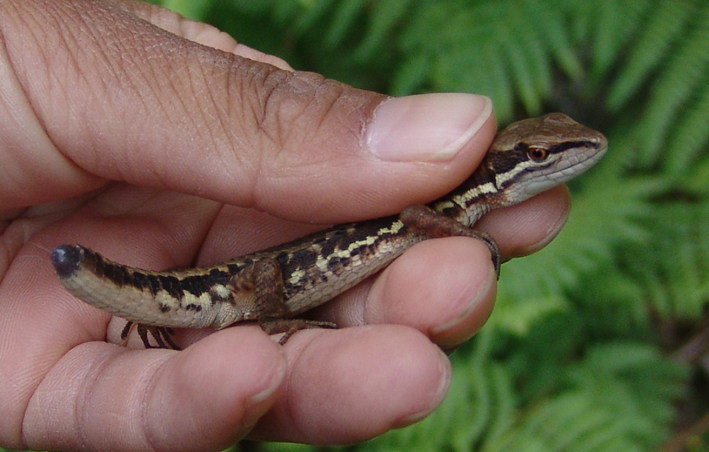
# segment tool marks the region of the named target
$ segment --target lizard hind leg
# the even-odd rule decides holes
[[[135,327],[146,349],[149,348],[166,348],[176,350],[182,350],[174,341],[172,337],[174,333],[174,329],[167,327],[162,327],[150,326],[127,321],[121,333],[121,340],[126,342],[129,332]],[[157,345],[151,343],[149,335],[153,337]]]
[[[294,333],[303,329],[322,328],[337,328],[336,324],[332,322],[301,319],[271,319],[261,321],[258,323],[267,334],[273,334],[284,333],[282,337],[279,340],[279,344],[284,345]]]
[[[286,333],[279,339],[279,344],[284,345],[292,335],[299,330],[313,328],[336,328],[335,324],[330,322],[289,318],[292,314],[289,310],[285,294],[284,283],[280,265],[276,259],[266,258],[253,263],[250,267],[245,268],[231,281],[230,286],[233,290],[247,289],[254,292],[254,309],[257,313],[255,318],[262,329],[268,334]]]

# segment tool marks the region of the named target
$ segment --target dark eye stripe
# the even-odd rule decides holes
[[[587,148],[593,148],[597,147],[593,142],[589,141],[570,141],[568,142],[563,142],[553,146],[549,148],[549,153],[552,154],[562,152],[569,149],[574,148],[580,147]]]

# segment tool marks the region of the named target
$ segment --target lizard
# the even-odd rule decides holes
[[[57,246],[52,252],[51,259],[59,280],[70,293],[87,303],[127,320],[122,336],[124,340],[135,324],[145,346],[151,347],[149,333],[160,347],[179,348],[171,338],[173,328],[223,328],[241,322],[257,322],[268,334],[283,333],[279,341],[282,345],[299,329],[319,327],[337,327],[333,323],[301,319],[299,315],[324,303],[384,268],[414,244],[430,238],[452,236],[466,236],[481,240],[488,246],[498,277],[500,266],[499,248],[491,236],[473,228],[478,219],[491,210],[516,204],[575,177],[594,165],[607,151],[607,140],[603,134],[580,124],[561,112],[514,122],[498,134],[477,170],[452,192],[427,205],[411,205],[397,215],[355,223],[339,225],[275,247],[238,257],[216,265],[180,270],[153,271],[129,267],[109,260],[92,250],[78,244]]]

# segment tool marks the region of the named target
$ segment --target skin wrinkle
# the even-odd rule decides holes
[[[311,104],[314,103],[325,106],[323,108],[319,108],[318,111],[322,111],[321,118],[328,118],[334,116],[339,118],[339,115],[331,114],[332,111],[336,111],[335,107],[344,97],[344,90],[340,84],[334,84],[338,89],[336,95],[332,96],[320,95],[320,92],[326,94],[333,91],[325,88],[326,85],[329,84],[327,78],[322,85],[317,87],[315,95],[311,100]],[[325,122],[321,120],[316,123],[315,133],[318,133],[321,129],[324,123]],[[347,124],[341,124],[343,128],[347,128]],[[355,142],[360,143],[359,139]],[[355,108],[353,105],[353,111]]]
[[[110,0],[111,5],[137,17],[168,32],[211,47],[216,47],[205,42],[200,38],[207,37],[211,42],[224,41],[229,43],[230,48],[222,48],[222,50],[228,51],[232,50],[237,45],[234,39],[227,33],[221,31],[213,26],[185,18],[177,14],[163,10],[156,6],[148,3]]]
[[[219,129],[226,134],[228,130],[225,124],[225,119],[227,115],[219,109],[219,104],[213,95],[217,90],[199,89],[200,86],[205,86],[208,78],[204,72],[208,69],[204,67],[200,67],[195,71],[188,72],[189,90],[189,94],[197,98],[203,99],[205,103],[208,101],[206,108],[199,109],[197,113],[199,124],[203,124],[206,127],[200,127],[196,124],[193,124],[196,130],[196,134],[211,143],[211,148],[218,149],[219,147],[215,138],[219,133],[214,134],[214,129]],[[194,118],[187,116],[191,121]],[[199,77],[199,81],[193,81]]]
[[[302,110],[304,113],[317,112],[317,121],[313,120],[312,115],[298,114],[292,121],[296,123],[302,120],[307,121],[309,127],[314,127],[316,132],[327,126],[327,120],[333,116],[338,119],[338,124],[341,128],[349,131],[354,143],[361,144],[362,129],[358,127],[354,129],[341,120],[349,116],[351,112],[362,112],[366,116],[370,116],[366,111],[365,106],[354,96],[348,97],[345,93],[344,86],[331,80],[316,76],[311,81],[315,82],[309,95],[308,102]],[[350,107],[345,115],[334,113],[342,106]],[[310,149],[309,152],[322,156],[327,156],[321,149]],[[331,157],[328,156],[325,160],[320,159],[320,163],[329,163]],[[332,147],[330,143],[324,142],[323,146]],[[298,73],[310,76],[311,73]],[[339,143],[333,143],[336,147]]]
[[[18,76],[17,71],[16,58],[14,58],[10,50],[14,47],[5,45],[6,41],[3,34],[2,38],[4,54],[7,56],[7,60],[18,83],[18,86],[22,89],[23,97],[28,103],[32,111],[34,117],[42,129],[46,131],[46,126],[38,112],[35,105],[30,96],[30,91],[24,83],[26,79]],[[35,33],[34,30],[42,30],[44,26],[33,27],[29,22],[25,22],[30,26],[24,28],[29,31],[36,42],[43,42],[42,38]],[[29,18],[34,18],[31,14],[24,16],[20,13],[12,16],[26,21]],[[49,64],[45,53],[40,51],[37,55],[41,57],[45,65]],[[48,139],[53,143],[55,150],[58,149],[51,139],[46,133]],[[9,8],[16,5],[13,3],[9,3]],[[4,27],[0,27],[0,31],[4,30]],[[19,57],[20,61],[23,59]],[[30,42],[31,40],[26,40]]]
[[[195,247],[188,265],[193,266],[197,265],[200,262],[199,257],[204,247],[206,241],[210,235],[210,233],[215,224],[216,220],[224,207],[223,203],[217,203],[216,207],[212,209],[212,214],[208,217],[204,218],[203,223],[209,226],[200,229],[201,233],[200,235],[194,234],[190,236],[193,241],[195,236],[199,236],[195,243]],[[169,255],[174,263],[180,261],[180,260],[172,248],[173,247],[165,246],[161,248],[164,255]]]
[[[218,49],[244,57],[270,64],[281,69],[292,70],[283,60],[272,55],[268,55],[239,43],[231,36],[211,25],[191,20],[169,11],[164,10],[150,3],[118,0],[110,0],[111,4],[119,8],[171,33],[206,46]]]
[[[20,423],[21,431],[20,435],[21,441],[24,447],[29,447],[28,438],[24,435],[27,429],[26,424],[29,412],[33,403],[42,406],[46,401],[33,402],[39,397],[45,398],[48,396],[42,391],[42,387],[48,379],[53,379],[52,371],[56,369],[56,365],[61,361],[65,362],[73,357],[71,351],[77,352],[77,346],[74,349],[61,356],[50,368],[51,370],[45,374],[37,383],[33,390],[29,391],[30,396],[24,405],[22,419]],[[88,395],[92,391],[78,391],[77,397],[74,399],[72,414],[71,425],[77,426],[76,433],[83,449],[87,449],[87,445],[89,445],[88,436],[83,426],[88,425],[81,421],[80,413],[84,412],[88,413],[88,410],[84,411],[88,401]],[[110,358],[107,354],[104,358],[94,362],[90,369],[87,370],[81,382],[81,386],[87,387],[91,384],[95,385],[99,378],[100,372],[93,372],[92,370],[99,369],[104,366]],[[85,377],[94,376],[90,379]]]
[[[141,378],[132,385],[133,391],[133,400],[140,403],[137,410],[132,411],[140,416],[129,419],[128,428],[134,433],[139,431],[145,442],[155,448],[155,440],[150,440],[154,436],[145,428],[150,424],[149,420],[152,409],[149,395],[158,393],[156,388],[160,380],[160,372],[164,367],[167,360],[171,358],[173,354],[165,354],[159,359],[146,362],[140,373]],[[101,347],[112,347],[112,352],[101,355],[98,365],[93,367],[91,371],[87,371],[86,375],[95,376],[90,380],[86,380],[91,384],[83,384],[79,393],[82,397],[75,406],[77,412],[84,413],[88,416],[91,412],[90,408],[96,401],[93,396],[106,390],[100,388],[101,384],[105,384],[104,378],[113,374],[113,367],[121,365],[120,361],[126,357],[125,353],[131,353],[129,349],[117,350],[117,345],[96,344]],[[80,426],[92,426],[90,419],[82,419],[77,425],[83,448],[93,444],[90,438],[95,437]],[[74,352],[81,352],[75,348]]]
[[[217,220],[221,215],[226,206],[225,204],[219,203],[217,208],[214,209],[214,215],[209,219],[208,226],[205,230],[204,233],[197,243],[195,256],[190,263],[190,265],[200,265],[203,261],[203,254],[205,249],[207,249],[206,244],[213,234],[215,234],[214,229],[219,227]]]
[[[145,111],[154,110],[148,114],[153,117],[158,114],[166,119],[171,123],[170,118],[179,118],[179,121],[187,121],[191,127],[197,134],[202,129],[195,124],[192,117],[187,113],[190,109],[186,102],[186,97],[181,95],[175,95],[171,96],[169,105],[161,101],[162,97],[154,95],[155,92],[165,91],[167,85],[173,93],[178,93],[187,92],[194,93],[193,83],[186,89],[173,83],[173,77],[157,77],[157,74],[151,74],[153,77],[148,76],[144,71],[143,66],[151,67],[151,65],[140,64],[136,65],[137,70],[129,72],[136,73],[142,77],[142,81],[135,83],[130,79],[131,87],[136,94],[136,98],[142,101]],[[156,86],[156,90],[145,90],[144,86],[155,85],[156,80],[163,80],[164,86]],[[158,178],[164,187],[170,184],[162,178]],[[147,108],[150,104],[160,106],[158,113],[155,108]],[[189,71],[187,79],[190,83],[192,79],[192,74]],[[169,123],[166,127],[163,128],[164,133],[168,134]],[[175,73],[181,70],[184,74],[184,68],[176,67]],[[184,128],[179,122],[175,124],[175,128]]]
[[[93,371],[85,373],[84,380],[82,385],[84,390],[79,390],[74,405],[73,416],[76,427],[77,435],[80,441],[82,449],[87,449],[91,444],[86,428],[92,424],[86,417],[90,415],[91,410],[87,409],[91,400],[91,395],[95,392],[89,388],[96,386],[108,365],[109,361],[113,359],[113,355],[106,355],[103,359],[98,360],[94,366],[92,366]],[[33,396],[38,393],[35,389]],[[69,352],[62,359],[66,359]],[[50,373],[45,374],[46,379]],[[82,420],[82,412],[85,416]],[[74,352],[78,349],[74,347]],[[42,383],[40,382],[39,388]]]
[[[56,46],[63,50],[61,57],[70,60],[73,71],[69,69],[65,70],[64,74],[70,74],[80,78],[76,81],[82,83],[87,86],[95,86],[98,80],[99,86],[103,90],[99,93],[109,93],[110,90],[103,79],[90,78],[90,74],[82,70],[84,64],[79,60],[81,53],[68,51],[68,49],[83,49],[82,41],[86,40],[81,33],[90,33],[88,41],[92,42],[105,43],[103,34],[91,32],[95,29],[86,17],[72,7],[71,12],[78,20],[82,26],[74,28],[68,27],[61,21],[55,22],[60,32],[55,34],[54,38],[60,40],[60,46]],[[121,69],[115,66],[105,52],[91,53],[92,60],[99,60],[102,66],[111,69],[113,74],[117,77]],[[49,90],[59,93],[64,93],[64,85],[71,80],[65,80],[63,81],[57,81],[57,89]],[[45,47],[39,46],[38,51],[43,54]],[[52,67],[48,60],[45,67]],[[71,105],[71,102],[62,102],[66,105]],[[43,42],[46,40],[38,40],[37,42]],[[75,30],[81,30],[78,34]],[[50,18],[55,15],[49,14]]]
[[[262,187],[272,185],[261,176],[266,173],[274,174],[263,169],[269,166],[275,166],[274,161],[278,160],[287,138],[285,131],[291,129],[283,126],[284,122],[283,118],[285,109],[283,100],[288,101],[288,97],[283,95],[294,75],[295,74],[266,66],[258,67],[259,71],[248,81],[252,81],[258,78],[264,89],[257,90],[262,96],[257,103],[252,102],[248,104],[249,110],[255,123],[255,130],[260,131],[256,137],[262,143],[259,147],[265,151],[250,160],[250,164],[259,168],[252,172],[256,177],[251,185],[250,198],[254,206],[260,206],[266,204],[260,199],[268,197],[268,191]],[[268,142],[268,146],[263,145],[264,140]]]
[[[241,110],[240,106],[235,105],[231,102],[232,97],[239,99],[249,98],[247,94],[241,88],[242,93],[238,96],[225,96],[229,101],[225,108],[219,108],[221,102],[213,96],[219,90],[205,90],[205,94],[199,97],[206,98],[212,101],[214,115],[208,118],[205,116],[207,109],[202,109],[202,114],[205,119],[203,123],[209,132],[210,137],[222,135],[231,136],[236,138],[232,141],[241,144],[236,146],[230,145],[231,141],[221,144],[212,139],[214,149],[223,150],[217,153],[221,159],[227,159],[225,152],[228,146],[229,152],[228,159],[237,159],[238,164],[221,165],[231,173],[230,167],[237,167],[241,168],[257,166],[254,158],[245,159],[239,151],[238,147],[248,148],[258,147],[245,142],[243,137],[250,137],[251,135],[234,129],[234,125],[228,113],[235,111],[241,116],[246,118]],[[243,86],[239,77],[232,76],[241,66],[242,61],[236,57],[232,57],[237,66],[231,66],[224,72],[224,93],[233,90],[233,85]],[[250,188],[251,192],[245,197],[248,201],[243,204],[251,207],[254,203],[253,188]],[[244,173],[257,175],[260,171],[241,172],[232,177],[244,178]],[[245,185],[249,187],[256,186],[253,182]],[[215,129],[221,127],[221,132]],[[263,163],[257,163],[258,167]]]
[[[0,287],[4,281],[11,263],[21,248],[23,244],[21,241],[13,240],[12,236],[13,228],[11,227],[15,225],[15,219],[12,219],[7,222],[3,221],[2,224],[2,230],[0,233]]]
[[[224,72],[224,97],[227,101],[223,108],[219,109],[220,101],[213,96],[220,90],[205,90],[214,107],[214,117],[205,123],[210,133],[210,137],[222,134],[231,138],[222,144],[211,138],[214,149],[218,150],[217,154],[223,163],[219,166],[227,171],[231,179],[243,179],[248,176],[254,179],[242,185],[239,205],[246,207],[254,207],[254,194],[255,180],[260,172],[256,170],[241,170],[241,168],[252,168],[260,165],[250,153],[243,153],[239,150],[258,147],[248,141],[253,135],[242,130],[243,124],[232,121],[230,114],[235,111],[242,121],[249,120],[254,117],[245,114],[244,107],[251,105],[246,104],[242,105],[244,99],[249,99],[244,82],[239,75],[244,61],[237,57],[232,57],[233,64],[229,65]],[[221,68],[219,64],[208,67]],[[230,95],[235,91],[237,95]],[[217,128],[221,128],[221,133]]]
[[[238,150],[234,149],[234,153],[241,164],[250,168],[249,173],[252,178],[247,186],[248,188],[247,202],[238,204],[241,206],[248,207],[256,207],[261,205],[260,197],[259,193],[262,192],[261,186],[268,183],[263,180],[264,169],[267,161],[271,159],[273,150],[280,149],[277,138],[273,136],[269,130],[263,125],[266,120],[265,102],[248,102],[249,96],[245,93],[254,79],[253,74],[249,71],[251,75],[246,83],[242,82],[239,87],[240,96],[238,98],[242,101],[247,98],[247,102],[239,107],[248,112],[242,116],[246,121],[254,124],[253,129],[258,131],[258,134],[253,134],[245,135],[251,139],[260,141],[253,146],[264,150],[256,155],[249,156],[248,161],[243,161]],[[257,90],[258,94],[263,94],[263,90]],[[267,147],[262,144],[267,141],[269,144]],[[270,89],[267,96],[271,95]],[[280,135],[279,131],[276,135]],[[233,77],[236,79],[240,77]],[[272,130],[279,130],[275,128]]]
[[[291,426],[297,434],[297,437],[304,437],[308,429],[305,427],[301,426],[301,421],[306,421],[295,414],[297,410],[293,405],[298,398],[291,395],[292,380],[297,379],[300,367],[304,362],[302,358],[303,354],[311,345],[314,339],[315,335],[311,335],[298,350],[298,354],[294,356],[289,352],[288,359],[290,362],[297,363],[299,367],[294,367],[285,379],[281,388],[281,400],[288,401],[284,406],[283,411],[288,419],[292,420]]]
[[[160,426],[160,424],[148,422],[150,415],[150,411],[156,411],[153,407],[153,398],[148,396],[152,394],[161,394],[161,390],[157,389],[160,374],[165,371],[165,362],[174,355],[167,356],[152,366],[156,371],[151,371],[151,368],[147,368],[143,374],[148,376],[147,380],[142,380],[147,384],[142,384],[142,395],[136,399],[143,401],[140,412],[141,421],[136,423],[141,427],[142,434],[146,441],[153,449],[157,450],[159,443],[158,437],[161,436],[154,432],[149,431],[146,427],[149,425],[155,425]]]
[[[126,50],[125,55],[116,60],[128,62],[133,67],[121,68],[119,72],[134,74],[141,78],[135,81],[129,77],[128,82],[132,91],[137,94],[137,98],[143,102],[143,109],[153,115],[158,114],[163,117],[169,119],[175,116],[182,118],[189,117],[189,110],[185,105],[183,97],[178,95],[182,87],[174,84],[174,77],[179,73],[184,72],[184,68],[178,67],[160,74],[153,71],[153,65],[144,63],[150,58],[144,55],[146,45],[136,45]],[[176,95],[169,97],[169,103],[165,103],[166,98],[155,94],[165,90],[166,85]],[[169,54],[163,54],[165,61],[170,61]],[[174,113],[177,106],[181,107],[180,113]],[[154,105],[158,105],[160,109],[159,113],[155,111]],[[146,86],[155,88],[151,89],[145,89]],[[153,49],[161,47],[154,45]],[[140,61],[135,61],[138,55]],[[146,68],[150,72],[146,74]],[[144,100],[144,97],[150,100]]]
[[[260,133],[268,137],[271,143],[280,143],[283,134],[280,127],[281,123],[279,119],[283,114],[281,101],[282,97],[279,93],[288,82],[286,79],[293,76],[292,73],[286,73],[282,71],[269,71],[260,81],[266,89],[259,92],[264,95],[258,100],[258,104],[252,105],[250,109],[256,124],[256,128]],[[276,133],[276,137],[272,136],[269,130],[272,126]],[[273,149],[278,151],[278,147],[274,145]]]
[[[146,60],[137,56],[145,55],[145,48],[150,48],[147,44],[155,39],[143,39],[143,36],[151,37],[153,33],[136,33],[131,35],[132,41],[128,42],[112,42],[108,44],[116,44],[115,51],[121,57],[108,59],[116,62],[122,67],[118,68],[115,64],[109,66],[117,68],[112,72],[117,74],[126,72],[126,64],[128,68],[127,72],[139,78],[138,81],[129,76],[125,81],[130,92],[135,94],[134,98],[142,104],[144,110],[150,115],[155,115],[155,105],[160,105],[161,115],[166,118],[190,118],[187,113],[190,109],[186,105],[184,96],[171,96],[169,105],[164,103],[161,96],[156,96],[151,93],[163,91],[166,83],[174,93],[186,91],[182,87],[174,84],[171,76],[165,77],[153,72],[147,74],[145,68],[152,69],[152,65],[139,63],[135,60]],[[177,65],[174,72],[168,71],[170,75],[185,69]],[[146,91],[145,87],[153,85],[158,89]],[[165,52],[165,59],[169,60],[170,54]],[[131,44],[136,41],[142,41],[131,45],[126,48],[126,44]],[[193,92],[194,88],[190,87],[188,91]],[[179,104],[179,108],[175,114],[175,109]],[[156,85],[163,82],[163,86]],[[159,30],[155,26],[155,31]],[[188,77],[188,81],[192,78]]]
[[[16,104],[26,106],[26,109],[22,108],[21,116],[26,115],[25,121],[29,121],[30,126],[33,122],[37,127],[30,127],[26,134],[34,132],[37,137],[31,141],[39,145],[37,146],[50,148],[55,154],[57,163],[73,169],[67,171],[72,171],[82,175],[83,178],[85,173],[73,160],[63,153],[48,133],[43,118],[39,113],[35,103],[32,102],[31,91],[25,83],[25,80],[19,76],[18,69],[18,62],[23,62],[22,57],[14,58],[9,48],[4,45],[6,42],[3,35],[3,41],[4,54],[7,55],[8,66],[12,75],[12,80],[21,98]],[[37,53],[35,60],[43,61],[45,65],[50,63],[45,52],[41,51]],[[44,25],[41,27],[26,27],[35,40],[41,38],[33,32],[35,28],[42,30]],[[48,84],[51,78],[47,77],[44,81]],[[23,42],[32,42],[32,39],[27,39]],[[33,17],[30,13],[27,17]],[[20,69],[26,66],[20,65]],[[37,181],[41,183],[41,179]]]
[[[62,51],[59,55],[62,59],[69,61],[74,70],[66,69],[65,73],[79,78],[75,80],[58,81],[58,88],[63,88],[65,84],[78,83],[90,87],[94,96],[106,98],[116,97],[116,85],[108,86],[105,80],[89,76],[81,69],[84,65],[77,60],[78,55],[66,50],[71,48],[80,49],[84,48],[82,41],[88,41],[100,43],[104,45],[108,44],[102,34],[93,34],[87,39],[76,33],[74,29],[68,28],[61,22],[57,22],[57,28],[62,31],[51,37],[61,40]],[[89,55],[92,63],[98,63],[115,76],[111,80],[120,80],[131,83],[132,79],[118,76],[125,71],[119,64],[121,60],[108,57],[107,52],[94,52]],[[76,28],[89,33],[95,28],[88,22],[88,18],[71,8],[71,13],[85,26]],[[40,122],[45,130],[51,130],[42,119],[43,115],[37,115]],[[48,88],[50,92],[63,93],[65,89],[54,89]],[[51,67],[49,60],[57,57],[52,55],[47,58],[46,66]],[[94,151],[94,163],[102,161]],[[38,53],[44,56],[44,47],[38,47]],[[82,121],[78,123],[83,126],[91,126],[92,123],[86,123]],[[74,116],[80,119],[83,115],[70,112]],[[63,60],[59,67],[66,67]],[[76,105],[69,102],[63,102],[68,105]],[[47,39],[38,39],[41,43]],[[136,93],[135,85],[132,87]],[[103,49],[103,45],[97,48]],[[98,146],[97,142],[93,147]],[[73,43],[69,38],[73,38]],[[57,147],[61,153],[61,148]]]
[[[289,143],[289,146],[299,146],[304,137],[292,136],[303,128],[295,126],[283,127],[284,124],[297,124],[302,121],[307,121],[307,128],[314,128],[315,132],[325,124],[324,119],[343,98],[342,93],[344,88],[338,83],[308,72],[294,72],[274,71],[267,74],[266,86],[273,87],[262,102],[264,111],[263,116],[253,115],[257,118],[264,118],[258,125],[260,131],[277,130],[277,136],[267,135],[272,143]],[[271,148],[276,151],[275,158],[262,158],[260,163],[291,170],[298,162],[276,165],[277,158],[282,154],[279,145]],[[256,205],[260,205],[261,184],[257,184],[254,189]],[[283,99],[287,100],[292,97],[292,93],[296,93],[300,100],[284,104]],[[282,170],[273,174],[281,178],[289,178],[291,174],[284,174]],[[316,147],[306,150],[312,154],[321,154],[321,150]],[[309,164],[312,168],[316,163],[312,158]],[[271,104],[279,106],[274,110],[270,108]],[[317,168],[311,172],[317,173]],[[294,133],[285,133],[292,130]],[[330,88],[334,86],[336,90]]]
[[[221,144],[214,138],[220,136],[229,136],[234,137],[234,142],[242,142],[241,147],[249,146],[239,137],[250,135],[243,133],[235,132],[229,113],[234,110],[243,116],[240,110],[232,102],[233,97],[228,94],[224,96],[228,103],[222,108],[219,100],[215,98],[215,93],[230,93],[232,82],[240,84],[239,77],[232,77],[233,71],[229,70],[225,73],[223,89],[207,89],[194,94],[200,98],[210,102],[211,109],[207,108],[198,110],[205,127],[197,127],[197,132],[204,136],[208,134],[209,140],[212,144],[212,149],[223,151],[208,154],[218,156],[222,166],[233,178],[244,177],[233,173],[231,169],[234,165],[228,160],[235,157],[239,162],[239,167],[244,167],[251,164],[251,162],[245,162],[235,147],[228,142]],[[204,80],[210,79],[205,73],[207,66],[199,66],[203,69],[200,74]],[[224,154],[228,148],[229,156]]]
[[[125,82],[128,88],[132,90],[136,94],[135,99],[139,101],[144,106],[146,106],[152,102],[153,105],[160,104],[159,99],[155,99],[151,98],[146,99],[144,96],[146,91],[142,90],[139,90],[137,83],[132,78],[128,78]],[[105,58],[105,54],[101,62],[106,64],[107,68],[111,68],[111,72],[116,73],[120,69],[126,69],[124,68],[118,68],[115,63],[122,61],[124,62],[133,60],[124,58],[119,59],[109,58]],[[115,87],[111,90],[108,90],[104,80],[97,80],[106,91],[109,94],[111,91],[116,92]],[[137,76],[141,76],[145,74],[141,69],[137,71],[131,71]],[[142,77],[141,83],[151,81],[146,77]],[[96,157],[93,161],[97,162],[101,160]],[[74,58],[73,63],[76,67],[77,63]],[[281,72],[275,70],[271,73]],[[264,70],[261,66],[258,70]],[[274,149],[278,149],[278,147],[274,145]],[[127,43],[120,43],[124,46]],[[253,202],[252,202],[247,205],[253,205]],[[132,55],[131,51],[127,53]],[[81,19],[85,21],[88,19]],[[182,101],[179,98],[178,101]],[[273,140],[273,137],[270,138]],[[183,106],[184,109],[184,103]]]
[[[0,259],[0,286],[1,286],[7,274],[11,262],[13,262],[23,245],[27,242],[29,234],[27,232],[27,222],[23,220],[28,209],[21,209],[16,217],[9,220],[0,234],[0,248],[2,251]],[[21,237],[19,240],[17,237]]]

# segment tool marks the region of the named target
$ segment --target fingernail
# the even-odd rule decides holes
[[[395,161],[446,160],[452,158],[470,139],[476,133],[492,114],[492,104],[489,98],[479,95],[455,93],[438,93],[417,95],[387,99],[378,106],[374,113],[372,121],[367,125],[364,136],[367,147],[382,160]]]
[[[497,281],[497,274],[490,265],[490,270],[485,275],[483,280],[479,282],[473,282],[478,288],[475,292],[475,297],[467,302],[463,310],[453,318],[442,324],[435,327],[431,328],[431,335],[436,338],[437,344],[445,346],[454,345],[458,345],[477,332],[477,331],[487,319],[487,316],[473,315],[473,312],[479,309],[482,303],[490,298]],[[461,336],[461,331],[465,331],[468,335],[465,337]],[[447,342],[447,338],[453,339],[452,343]]]
[[[241,422],[244,434],[251,430],[272,403],[267,401],[275,392],[280,389],[286,374],[287,368],[286,359],[279,360],[278,366],[271,375],[271,379],[263,390],[251,396],[246,400],[244,416]]]
[[[283,382],[286,373],[287,367],[285,364],[285,358],[278,363],[278,367],[273,374],[270,382],[263,390],[251,396],[247,401],[248,406],[250,406],[258,404],[269,398],[275,391],[279,389]]]
[[[418,412],[407,415],[395,423],[396,428],[407,426],[417,422],[423,419],[432,413],[442,402],[446,395],[450,386],[451,380],[452,370],[448,356],[443,351],[437,350],[440,355],[439,368],[439,376],[440,374],[439,384],[436,390],[430,397],[430,405]]]

